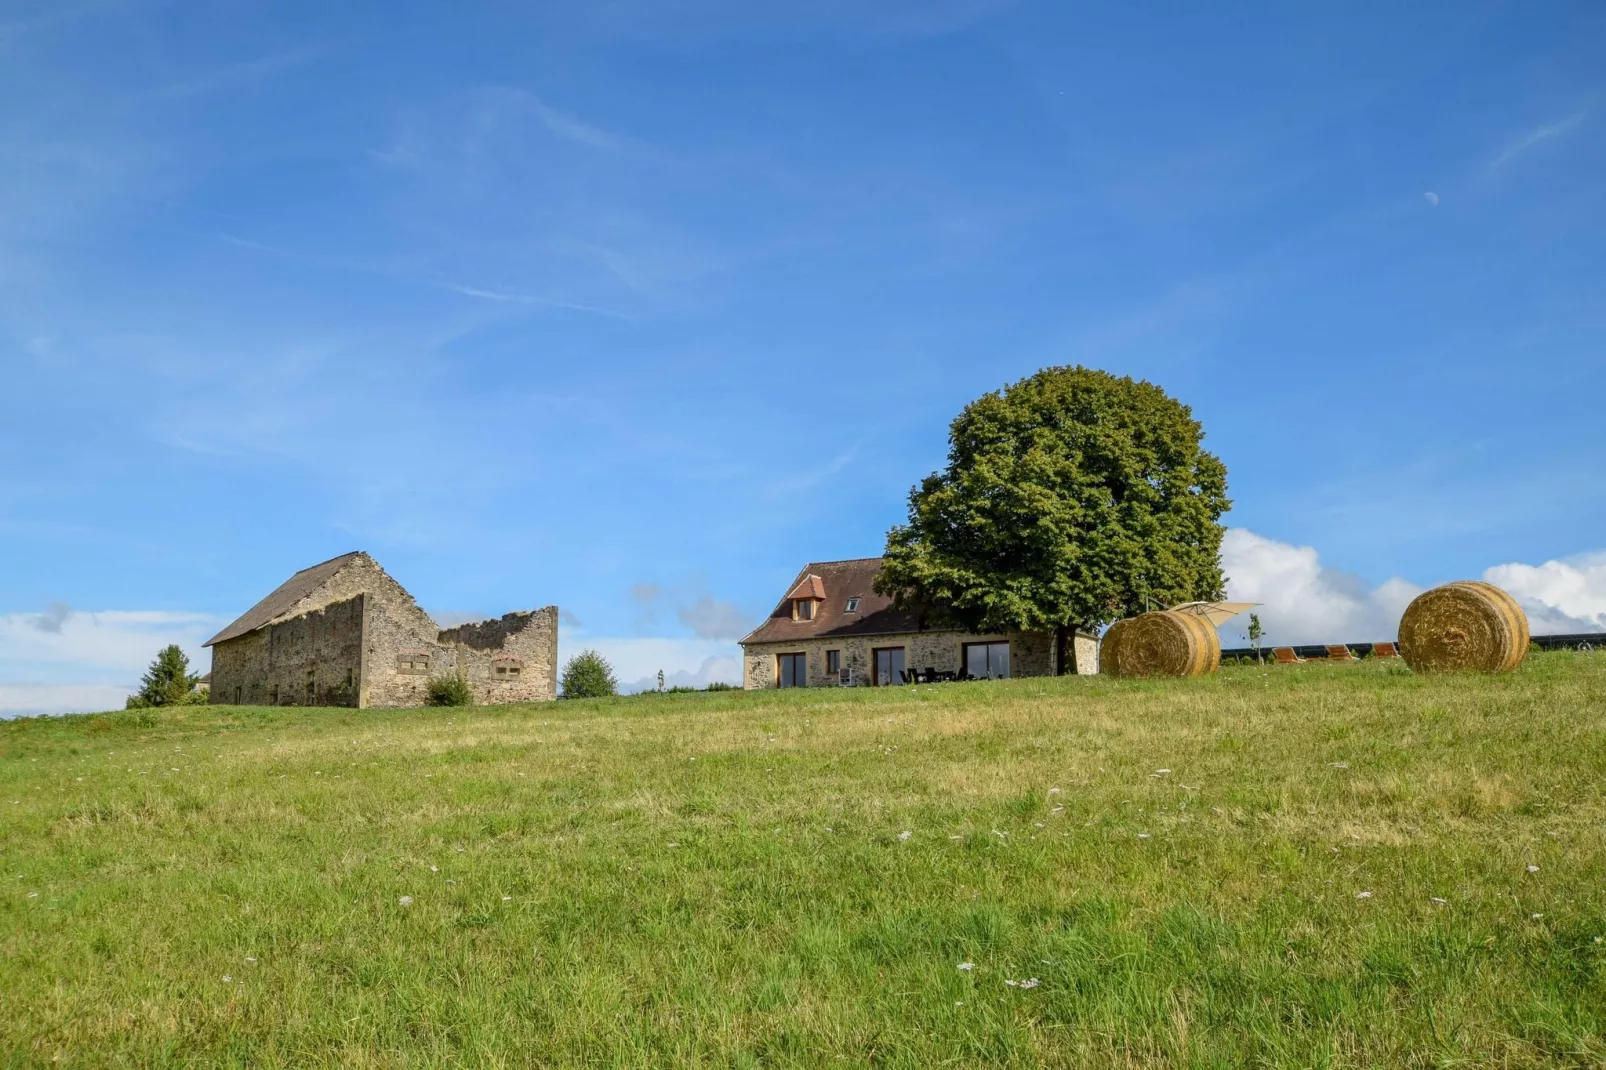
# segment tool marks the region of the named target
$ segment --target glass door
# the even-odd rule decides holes
[[[903,673],[905,669],[905,649],[901,647],[874,650],[875,686],[895,686],[903,682]]]
[[[807,687],[806,662],[806,655],[801,653],[778,655],[779,683],[780,688]]]

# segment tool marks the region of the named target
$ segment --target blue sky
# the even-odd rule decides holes
[[[565,649],[602,644],[634,679],[654,664],[696,680],[729,671],[733,637],[763,615],[804,561],[876,554],[912,483],[942,463],[947,423],[966,401],[1048,364],[1082,363],[1152,379],[1192,406],[1230,470],[1238,590],[1312,589],[1363,608],[1314,621],[1289,602],[1283,633],[1386,626],[1391,579],[1414,588],[1499,567],[1530,568],[1530,611],[1606,628],[1606,507],[1601,410],[1606,391],[1606,12],[1597,4],[1058,4],[988,0],[819,2],[350,3],[0,2],[0,488],[0,709],[92,707],[135,678],[158,638],[195,643],[298,568],[354,548],[368,549],[432,611],[453,619],[557,602],[568,614]]]

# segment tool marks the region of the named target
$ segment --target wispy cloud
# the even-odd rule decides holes
[[[461,295],[494,302],[528,305],[584,312],[625,320],[634,319],[629,314],[598,306],[529,294],[498,290],[491,290],[459,284],[445,284],[445,289]]]
[[[524,94],[527,106],[550,132],[562,138],[583,145],[602,150],[617,151],[628,146],[629,140],[590,123],[570,113],[551,106],[532,95]]]
[[[132,99],[137,102],[193,98],[251,85],[328,53],[328,46],[318,44],[304,46],[222,66],[135,95]]]
[[[1574,129],[1584,122],[1590,116],[1587,109],[1565,119],[1537,127],[1509,146],[1490,163],[1491,168],[1499,167],[1543,142],[1553,139]]]
[[[133,6],[128,0],[105,0],[101,2],[78,4],[53,4],[44,13],[0,22],[0,44],[4,44],[32,34],[49,30],[64,24],[103,13]]]

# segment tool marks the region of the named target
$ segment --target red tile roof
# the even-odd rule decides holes
[[[908,633],[922,630],[917,613],[892,609],[892,598],[873,591],[873,584],[883,561],[877,557],[842,561],[809,563],[799,574],[797,581],[768,618],[741,642],[745,644],[796,641],[806,639]],[[792,620],[791,601],[800,597],[818,597],[823,599],[812,620]],[[811,582],[820,586],[818,595],[797,592],[810,589]],[[857,598],[856,612],[847,613],[847,601]]]
[[[811,573],[800,580],[786,596],[786,600],[814,599],[823,601],[826,596],[823,581],[819,575]]]

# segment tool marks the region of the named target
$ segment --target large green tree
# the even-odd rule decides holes
[[[1077,366],[1049,368],[971,403],[951,425],[948,465],[910,491],[908,523],[891,529],[877,589],[932,621],[980,631],[1055,630],[1062,651],[1070,629],[1098,627],[1146,607],[1222,597],[1224,582],[1219,557],[1227,500],[1225,466],[1201,446],[1203,431],[1190,409],[1150,383]]]

